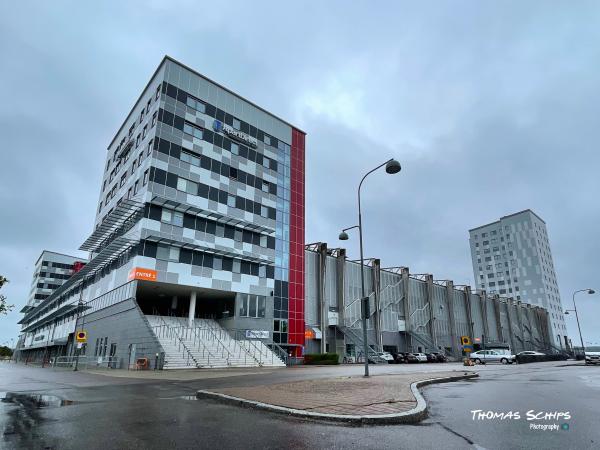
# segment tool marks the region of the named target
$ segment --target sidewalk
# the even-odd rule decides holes
[[[409,373],[393,375],[377,375],[366,378],[359,376],[330,378],[245,387],[234,387],[205,391],[198,391],[198,397],[207,397],[222,401],[310,418],[366,423],[382,421],[387,422],[415,422],[425,417],[426,405],[417,387],[434,382],[442,382],[477,377],[477,374],[470,371],[441,371],[433,373]]]

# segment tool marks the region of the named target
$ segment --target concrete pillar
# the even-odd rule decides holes
[[[480,291],[479,298],[480,298],[481,308],[483,319],[483,325],[484,335],[482,341],[482,346],[486,345],[485,344],[484,340],[489,339],[489,325],[488,321],[487,308],[488,304],[486,291]]]
[[[455,356],[458,357],[461,355],[461,351],[459,345],[458,337],[456,331],[455,317],[454,308],[454,286],[452,281],[448,281],[446,285],[446,303],[448,311],[449,324],[450,330],[451,344],[452,350]]]
[[[425,278],[427,291],[427,297],[426,301],[429,306],[429,323],[430,335],[435,348],[434,350],[437,351],[437,337],[435,329],[436,310],[435,312],[436,305],[433,299],[433,274],[427,274]]]
[[[178,301],[178,297],[173,295],[171,305],[171,309],[173,310],[177,309]]]
[[[407,342],[407,346],[406,351],[409,352],[413,351],[412,339],[410,335],[412,331],[412,327],[410,321],[411,314],[410,299],[410,293],[409,270],[408,266],[401,269],[404,296],[403,299],[404,304],[405,326],[405,335]]]
[[[346,253],[345,249],[340,248],[338,250],[335,267],[336,275],[336,299],[335,299],[338,310],[338,326],[342,328],[345,324],[345,306],[344,302],[345,284],[345,275]],[[343,334],[336,332],[335,336],[336,338],[336,347],[338,354],[343,355],[346,353],[345,338]],[[338,342],[338,336],[342,337]]]
[[[498,339],[499,342],[505,342],[501,320],[500,307],[499,297],[497,295],[493,295],[492,298],[493,305],[496,318],[497,331]]]
[[[319,310],[319,322],[322,335],[320,345],[320,352],[325,354],[326,350],[328,323],[328,303],[325,297],[326,275],[327,247],[327,243],[320,243],[318,247],[319,259],[318,287],[317,291]]]
[[[189,311],[188,322],[188,326],[193,326],[194,322],[196,306],[196,291],[192,291],[190,297]]]
[[[512,324],[511,314],[512,304],[512,299],[507,299],[506,303],[506,307],[508,324],[509,331],[508,336],[509,334],[509,340],[511,347],[511,352],[516,353],[516,349],[514,332]]]
[[[471,294],[470,296],[471,291],[469,286],[464,286],[464,295],[466,308],[467,312],[468,328],[470,337],[473,339],[474,337],[473,316],[472,311],[471,298]]]
[[[376,336],[376,343],[379,350],[382,353],[383,349],[382,322],[381,313],[380,293],[381,289],[380,278],[380,259],[374,259],[371,270],[372,270],[372,287],[374,292],[375,314],[373,317],[374,323],[374,328]]]

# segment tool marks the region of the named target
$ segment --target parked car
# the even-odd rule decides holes
[[[436,361],[434,362],[447,362],[447,357],[443,354],[439,352],[434,352],[431,354],[435,355]]]
[[[406,363],[408,362],[406,359],[406,353],[392,353],[392,354],[394,361],[392,361],[396,364]]]
[[[585,351],[585,364],[600,364],[600,351]]]
[[[426,353],[427,361],[429,363],[433,363],[437,362],[437,357],[435,353]]]
[[[388,352],[378,352],[377,355],[382,359],[388,363],[393,363],[394,361],[394,359],[392,355]]]
[[[414,357],[416,357],[418,363],[419,362],[427,362],[428,360],[427,355],[423,353],[413,353]]]
[[[539,352],[535,351],[521,351],[523,352],[519,352],[516,356],[546,356],[546,354],[544,353]]]
[[[516,359],[515,355],[501,353],[497,351],[493,350],[479,350],[481,351],[471,352],[470,358],[477,364],[483,364],[491,362],[498,362],[504,364],[512,364]]]
[[[416,354],[410,353],[404,353],[406,363],[418,363],[421,361],[417,358]]]

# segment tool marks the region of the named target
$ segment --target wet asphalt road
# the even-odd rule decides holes
[[[0,407],[0,449],[102,449],[139,448],[148,449],[187,448],[249,449],[258,448],[390,448],[453,449],[476,448],[499,449],[575,449],[600,448],[600,427],[597,422],[600,409],[600,367],[563,366],[566,363],[542,363],[517,366],[493,366],[477,367],[481,379],[427,387],[424,392],[430,407],[430,417],[418,425],[369,426],[353,427],[316,422],[307,422],[270,413],[221,404],[207,400],[194,400],[196,389],[249,384],[261,378],[274,382],[315,377],[360,373],[360,368],[352,367],[286,369],[250,375],[189,381],[139,380],[0,364],[0,392],[45,393],[50,404],[41,407],[30,398],[4,394]],[[568,423],[569,430],[550,431],[530,430],[525,415],[528,410],[543,411],[570,411],[571,420],[538,421],[543,424]],[[471,411],[476,409],[499,412],[520,411],[521,420],[473,420]],[[376,373],[423,369],[438,370],[451,368],[442,364],[436,365],[376,367]],[[59,407],[61,399],[74,403]]]

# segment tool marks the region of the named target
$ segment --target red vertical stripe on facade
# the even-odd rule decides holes
[[[295,356],[301,356],[301,349],[305,345],[304,298],[304,246],[305,224],[305,191],[304,187],[305,177],[305,134],[297,129],[292,129],[292,139],[290,168],[291,172],[290,183],[290,231],[289,298],[289,330],[288,343],[297,345],[293,351]]]

